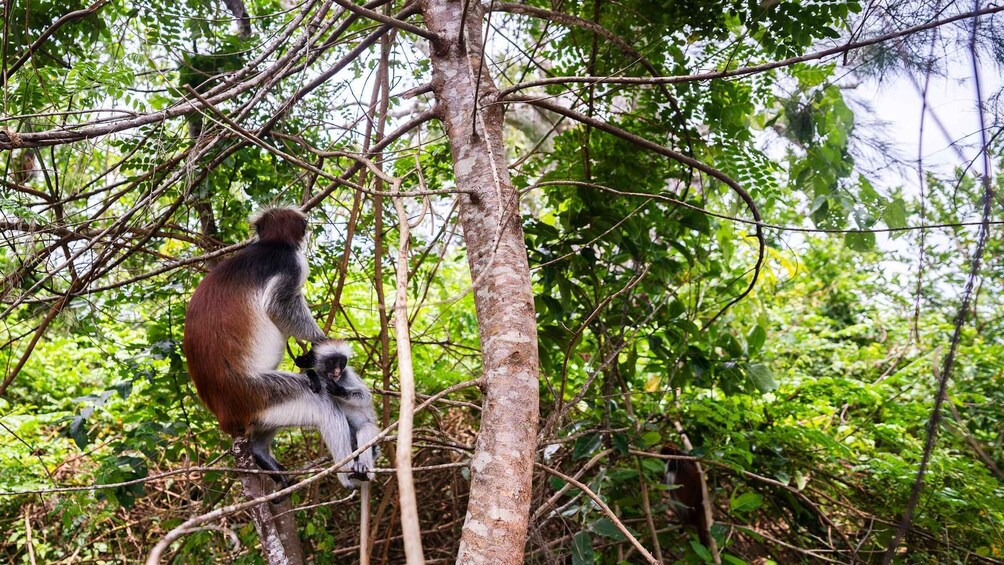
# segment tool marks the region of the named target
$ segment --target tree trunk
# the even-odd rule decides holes
[[[482,104],[475,119],[475,101],[494,101],[497,90],[491,78],[484,72],[478,85],[477,75],[482,71],[481,58],[483,9],[478,1],[470,1],[462,42],[461,37],[464,0],[422,0],[422,9],[427,27],[439,36],[432,44],[433,85],[450,142],[457,188],[468,193],[461,195],[461,224],[463,229],[474,288],[484,370],[484,411],[471,465],[472,483],[457,563],[522,564],[526,537],[538,419],[538,382],[539,366],[534,305],[517,192],[510,182],[503,142],[503,107]]]
[[[263,556],[269,565],[303,565],[304,555],[297,531],[294,512],[288,499],[278,504],[263,503],[251,508],[250,513],[262,545]],[[271,492],[271,480],[264,474],[241,474],[240,478],[246,498],[251,499],[260,497]],[[253,460],[248,439],[244,437],[234,439],[233,450],[236,468],[258,470]]]

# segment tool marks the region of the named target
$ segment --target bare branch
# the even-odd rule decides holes
[[[415,400],[415,384],[408,317],[408,302],[407,298],[409,262],[409,242],[410,238],[408,217],[400,197],[392,197],[399,219],[399,246],[396,270],[396,294],[394,306],[395,332],[400,388],[400,412],[395,461],[397,475],[401,517],[407,563],[411,565],[421,565],[424,560],[414,481],[411,470],[413,415]]]
[[[604,121],[589,117],[554,103],[526,96],[510,96],[501,102],[522,102],[534,105],[565,116],[615,136],[704,172],[728,185],[740,198],[750,211],[755,221],[755,235],[758,241],[758,255],[750,282],[745,290],[725,304],[722,309],[702,326],[702,330],[710,326],[729,308],[747,296],[755,286],[765,258],[766,243],[763,232],[762,220],[758,207],[750,194],[737,182],[726,174],[707,164],[612,125]]]
[[[596,503],[599,508],[611,521],[615,526],[644,557],[651,565],[659,565],[659,561],[638,541],[617,516],[601,498],[584,484],[577,480],[557,470],[539,463],[535,463],[535,466],[567,482],[580,490]]]
[[[501,90],[500,97],[505,98],[516,92],[534,87],[558,84],[580,83],[591,84],[626,84],[649,85],[685,83],[751,75],[808,61],[816,60],[881,43],[960,21],[966,19],[989,15],[1004,11],[1004,5],[988,7],[882,35],[869,39],[850,43],[804,55],[766,63],[730,70],[675,76],[635,77],[591,77],[579,76],[551,77],[524,82]]]
[[[414,34],[422,37],[431,41],[438,41],[438,36],[426,29],[377,12],[356,4],[351,0],[335,0],[335,2],[350,11],[366,18],[386,24]]]

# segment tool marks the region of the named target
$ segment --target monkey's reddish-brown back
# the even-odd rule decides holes
[[[222,430],[232,435],[242,435],[249,424],[251,416],[261,408],[257,402],[259,396],[249,389],[250,384],[246,376],[246,361],[251,355],[254,313],[251,301],[254,297],[241,277],[232,272],[235,257],[218,266],[203,279],[190,300],[186,316],[183,348],[187,361],[189,373],[202,400],[216,416]]]
[[[287,208],[265,209],[253,222],[259,239],[212,270],[198,286],[191,299],[187,310],[183,346],[190,374],[201,398],[216,416],[222,429],[232,435],[244,435],[253,418],[269,401],[253,383],[262,372],[274,370],[280,361],[287,336],[273,322],[266,311],[278,290],[285,290],[289,296],[299,296],[291,291],[302,285],[306,274],[300,249],[306,233],[307,220],[299,210]],[[315,334],[323,335],[306,312],[306,318],[310,320]]]
[[[666,469],[668,486],[676,486],[670,492],[671,498],[677,502],[673,509],[682,523],[695,529],[703,545],[709,546],[707,518],[704,512],[704,491],[701,484],[700,472],[696,463],[688,460],[668,460]],[[688,455],[673,445],[665,445],[660,452],[665,455]]]

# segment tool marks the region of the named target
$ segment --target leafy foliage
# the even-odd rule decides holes
[[[659,544],[666,562],[707,563],[714,557],[673,514],[658,453],[665,443],[682,444],[678,423],[704,464],[717,523],[712,530],[724,562],[872,561],[889,543],[917,471],[939,365],[952,329],[975,237],[981,188],[971,170],[929,174],[924,194],[863,169],[854,147],[868,126],[840,77],[848,69],[826,61],[797,64],[732,79],[641,85],[596,83],[550,86],[532,91],[717,168],[746,187],[768,222],[765,265],[754,292],[719,316],[726,304],[747,286],[758,249],[746,207],[725,184],[613,135],[518,105],[509,107],[507,138],[534,287],[540,359],[541,438],[539,463],[579,477],[647,548]],[[403,200],[414,226],[407,264],[397,264],[398,221],[383,175],[402,179],[403,189],[454,189],[452,154],[440,123],[426,123],[359,164],[376,140],[434,102],[428,94],[401,101],[397,94],[430,80],[428,57],[405,31],[384,37],[391,93],[386,111],[379,105],[380,41],[354,54],[374,26],[366,19],[268,0],[247,2],[256,34],[237,38],[222,7],[201,0],[104,3],[96,13],[65,23],[5,81],[5,135],[61,134],[132,123],[75,141],[6,152],[0,194],[4,376],[15,376],[0,398],[0,555],[5,562],[136,561],[171,527],[240,497],[232,475],[221,468],[229,445],[189,382],[180,345],[187,298],[209,266],[202,256],[248,238],[247,216],[263,206],[322,198],[312,212],[308,302],[332,335],[350,340],[387,422],[397,415],[395,346],[388,324],[396,270],[406,268],[418,393],[429,394],[482,375],[469,267],[451,193]],[[565,21],[493,15],[487,71],[502,84],[546,76],[682,76],[802,55],[822,42],[873,24],[858,2],[598,1],[529,4],[602,25],[622,43]],[[904,561],[963,562],[1004,558],[1004,488],[999,470],[1004,464],[1004,343],[996,297],[1004,291],[1000,233],[994,231],[976,301],[967,313],[944,426],[936,443]],[[417,417],[416,449],[424,540],[431,554],[453,555],[463,522],[470,471],[465,466],[479,430],[479,396],[469,389]],[[537,471],[527,562],[634,563],[627,537],[593,501],[572,488],[546,504],[566,483]],[[360,515],[332,481],[293,495],[302,538],[317,562],[348,560]],[[239,514],[186,537],[173,548],[175,562],[260,563],[254,530]],[[9,69],[52,22],[84,2],[10,1],[3,57]],[[377,547],[383,562],[401,562],[393,478],[375,483]],[[312,432],[292,431],[278,437],[278,457],[294,469],[320,460],[323,450]],[[234,91],[211,109],[183,116],[177,103],[225,87]],[[906,63],[887,50],[860,73]],[[906,230],[933,223],[953,226],[924,235]],[[192,137],[183,121],[201,124]]]

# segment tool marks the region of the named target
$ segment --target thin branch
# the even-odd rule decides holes
[[[35,331],[33,336],[18,361],[0,385],[0,398],[6,394],[7,389],[25,365],[39,340],[55,317],[69,303],[74,286],[72,284],[69,290],[58,303],[52,305],[45,317]]]
[[[392,196],[399,221],[399,245],[396,269],[396,293],[394,307],[395,330],[400,390],[400,411],[395,462],[397,473],[402,532],[404,541],[407,565],[422,565],[425,560],[422,548],[421,527],[419,520],[414,481],[411,470],[413,419],[413,409],[415,402],[415,382],[407,307],[410,229],[407,215],[400,197]],[[400,187],[394,186],[395,191]]]
[[[731,70],[700,73],[689,75],[646,77],[620,77],[616,76],[598,77],[571,76],[563,77],[551,77],[524,82],[504,89],[499,94],[503,99],[516,92],[534,87],[558,84],[581,83],[654,85],[655,84],[673,84],[702,81],[751,75],[808,61],[816,60],[873,45],[894,39],[914,34],[970,18],[993,14],[1004,11],[1004,5],[985,8],[893,32],[869,39],[851,43],[800,56]]]
[[[754,539],[760,537],[770,542],[811,558],[815,561],[819,562],[832,563],[840,565],[851,565],[851,563],[834,559],[820,554],[816,551],[805,549],[783,541],[764,532],[762,528],[758,529],[739,524],[728,524],[740,530],[744,530]]]
[[[657,530],[654,522],[648,487],[641,465],[640,458],[635,458],[636,470],[638,474],[639,488],[641,496],[642,508],[650,535],[655,557],[659,563],[664,563],[661,547],[658,538]]]
[[[654,565],[659,565],[659,561],[644,547],[624,525],[619,518],[602,499],[584,484],[577,480],[557,470],[539,463],[535,463],[535,466],[571,484],[578,489],[595,502],[600,509],[611,521],[615,526],[627,539],[644,557],[649,564]]]
[[[22,496],[76,492],[87,492],[121,488],[135,485],[159,482],[167,479],[178,480],[177,476],[182,475],[181,479],[188,480],[190,474],[227,473],[238,473],[268,475],[300,476],[318,474],[325,469],[307,468],[296,470],[276,471],[230,467],[200,466],[171,470],[141,478],[121,482],[71,487],[60,487],[19,491],[0,491],[0,496]],[[465,460],[453,463],[447,463],[431,465],[415,466],[411,470],[423,472],[467,467],[470,462]],[[377,467],[369,470],[374,473],[388,475],[396,473],[396,469]],[[313,507],[313,505],[297,507],[292,510],[301,510]],[[228,452],[225,452],[215,459],[220,459]],[[443,398],[436,401],[443,402]],[[395,436],[388,436],[389,440]],[[344,471],[350,471],[347,467]]]
[[[946,403],[966,442],[991,473],[998,479],[998,481],[1004,483],[1004,474],[994,460],[985,451],[977,440],[973,437],[954,404],[950,396],[946,396]],[[935,365],[934,372],[936,378],[940,376],[940,372]]]
[[[927,436],[920,464],[900,524],[883,557],[883,565],[888,565],[896,556],[896,550],[910,529],[913,514],[919,499],[927,466],[932,455],[942,416],[942,406],[947,396],[947,386],[953,367],[963,328],[970,310],[975,284],[979,274],[990,230],[991,205],[994,193],[990,177],[991,171],[990,155],[987,148],[986,123],[983,111],[983,100],[981,89],[978,57],[976,52],[977,18],[973,15],[969,49],[971,59],[976,98],[976,107],[979,118],[984,166],[984,173],[981,178],[983,190],[982,207],[982,224],[979,231],[970,269],[963,292],[963,300],[959,307],[954,323],[954,330],[941,374],[935,373],[938,383],[938,388],[927,426]],[[975,0],[977,9],[979,5],[979,0]]]
[[[433,42],[438,41],[438,36],[434,33],[424,28],[400,20],[388,15],[377,12],[356,4],[351,0],[335,0],[336,3],[350,11],[366,18],[386,24],[422,37]]]
[[[505,12],[532,16],[549,21],[556,22],[566,26],[575,26],[592,32],[610,42],[630,57],[641,63],[654,78],[663,74],[654,65],[627,41],[600,24],[596,22],[569,14],[554,11],[529,5],[509,2],[500,2],[495,4],[495,10]],[[539,81],[529,81],[503,90],[499,96],[505,96],[522,89],[522,84],[533,85]],[[606,77],[576,77],[584,80],[574,82],[601,83]],[[542,81],[552,80],[561,77],[553,77]],[[596,78],[601,80],[587,80],[592,78]]]
[[[546,501],[535,509],[530,521],[536,521],[543,515],[546,510],[552,506],[569,490],[574,486],[567,481],[563,486],[553,493],[551,497]],[[611,448],[600,451],[584,464],[579,466],[573,478],[578,479],[582,477],[588,470],[603,460],[615,450]]]
[[[703,526],[705,530],[703,533],[707,536],[709,546],[708,548],[712,555],[715,565],[721,565],[721,557],[717,542],[712,533],[712,529],[714,522],[714,515],[712,509],[711,493],[707,483],[707,476],[703,466],[699,461],[694,463],[699,479],[702,501],[700,512],[702,512],[704,516]],[[693,451],[694,447],[680,421],[674,418],[673,423],[674,427],[688,453]]]
[[[646,265],[621,288],[605,297],[578,326],[571,336],[565,349],[561,372],[561,383],[556,399],[556,408],[543,427],[540,433],[541,437],[545,437],[558,426],[570,407],[575,406],[587,392],[593,381],[602,372],[598,370],[589,376],[576,396],[568,404],[564,403],[564,395],[566,387],[569,363],[578,341],[589,325],[613,300],[624,293],[629,292],[645,278],[651,269],[651,265]],[[621,344],[616,353],[609,356],[606,361],[608,363],[615,359],[625,344]]]
[[[728,472],[738,474],[742,477],[768,484],[785,490],[801,500],[808,507],[829,527],[836,531],[847,547],[853,547],[847,535],[829,517],[821,508],[800,490],[785,483],[742,469],[738,469],[731,465],[722,462],[693,456],[671,455],[666,455],[630,449],[629,454],[666,460],[692,461],[696,464],[707,465],[726,470]]]
[[[310,171],[336,184],[346,186],[356,191],[375,196],[377,192],[348,180],[348,173],[337,177],[293,155],[275,147],[265,142],[254,134],[243,128],[223,113],[194,90],[188,87],[189,94],[204,104],[205,108],[210,110],[236,134],[247,141],[301,168]],[[359,164],[364,165],[387,182],[397,184],[398,180],[388,176],[378,169],[373,162],[360,155],[351,152],[314,150],[316,154],[323,157],[338,156],[355,160]],[[451,194],[465,191],[458,189],[431,191],[412,191],[402,192],[400,196],[426,196],[440,194]],[[276,135],[276,137],[284,137],[292,139],[300,139],[293,136],[284,136]]]
[[[42,32],[39,36],[27,49],[6,71],[0,83],[0,85],[6,85],[7,79],[25,64],[49,37],[65,24],[86,17],[95,13],[108,3],[108,0],[98,0],[86,8],[74,11],[66,14],[57,19],[51,26]]]
[[[392,143],[409,132],[438,116],[438,112],[434,109],[429,109],[419,114],[384,137],[370,149],[369,154],[377,154],[388,147]],[[328,186],[315,195],[302,206],[301,210],[305,212],[315,207],[337,188],[343,182],[359,171],[364,166],[358,161],[337,178],[337,182],[333,182]],[[415,193],[409,192],[401,195],[422,195],[421,191]]]
[[[760,226],[765,229],[786,232],[833,234],[864,233],[897,233],[938,229],[948,229],[979,226],[983,225],[983,221],[955,222],[932,224],[924,224],[913,226],[859,229],[855,228],[812,228],[762,222],[715,212],[661,193],[653,193],[626,191],[592,182],[572,180],[555,180],[551,181],[540,181],[522,190],[526,192],[540,187],[565,185],[586,187],[622,196],[635,197],[656,200],[698,212],[711,217],[752,226]],[[536,268],[559,261],[565,257],[560,257],[536,266]],[[991,220],[990,225],[1004,225],[1004,220]],[[613,227],[600,236],[612,231]]]
[[[22,147],[33,147],[59,145],[106,135],[157,123],[204,109],[199,103],[187,100],[181,100],[165,110],[139,114],[129,119],[98,119],[90,122],[38,132],[18,134],[6,129],[0,129],[0,150]],[[225,82],[202,95],[211,103],[218,104],[249,91],[260,88],[272,81],[279,72],[298,58],[303,51],[301,47],[309,41],[315,25],[307,24],[305,33],[292,45],[288,43],[288,38],[297,28],[296,24],[303,19],[312,1],[298,17],[288,24],[285,32],[274,40],[258,58],[244,66],[238,76],[249,73],[272,52],[282,46],[288,48],[287,52],[269,67],[240,82]],[[322,17],[330,5],[330,0],[314,17]]]
[[[570,118],[635,144],[641,147],[670,158],[708,174],[729,186],[740,198],[750,211],[755,221],[755,235],[758,242],[758,254],[751,279],[747,288],[728,302],[701,327],[702,331],[709,327],[732,306],[747,296],[755,286],[765,258],[766,244],[763,232],[762,219],[758,208],[752,197],[738,182],[719,170],[705,163],[600,120],[592,118],[551,102],[523,96],[511,96],[501,101],[506,102],[522,102],[537,106]]]

